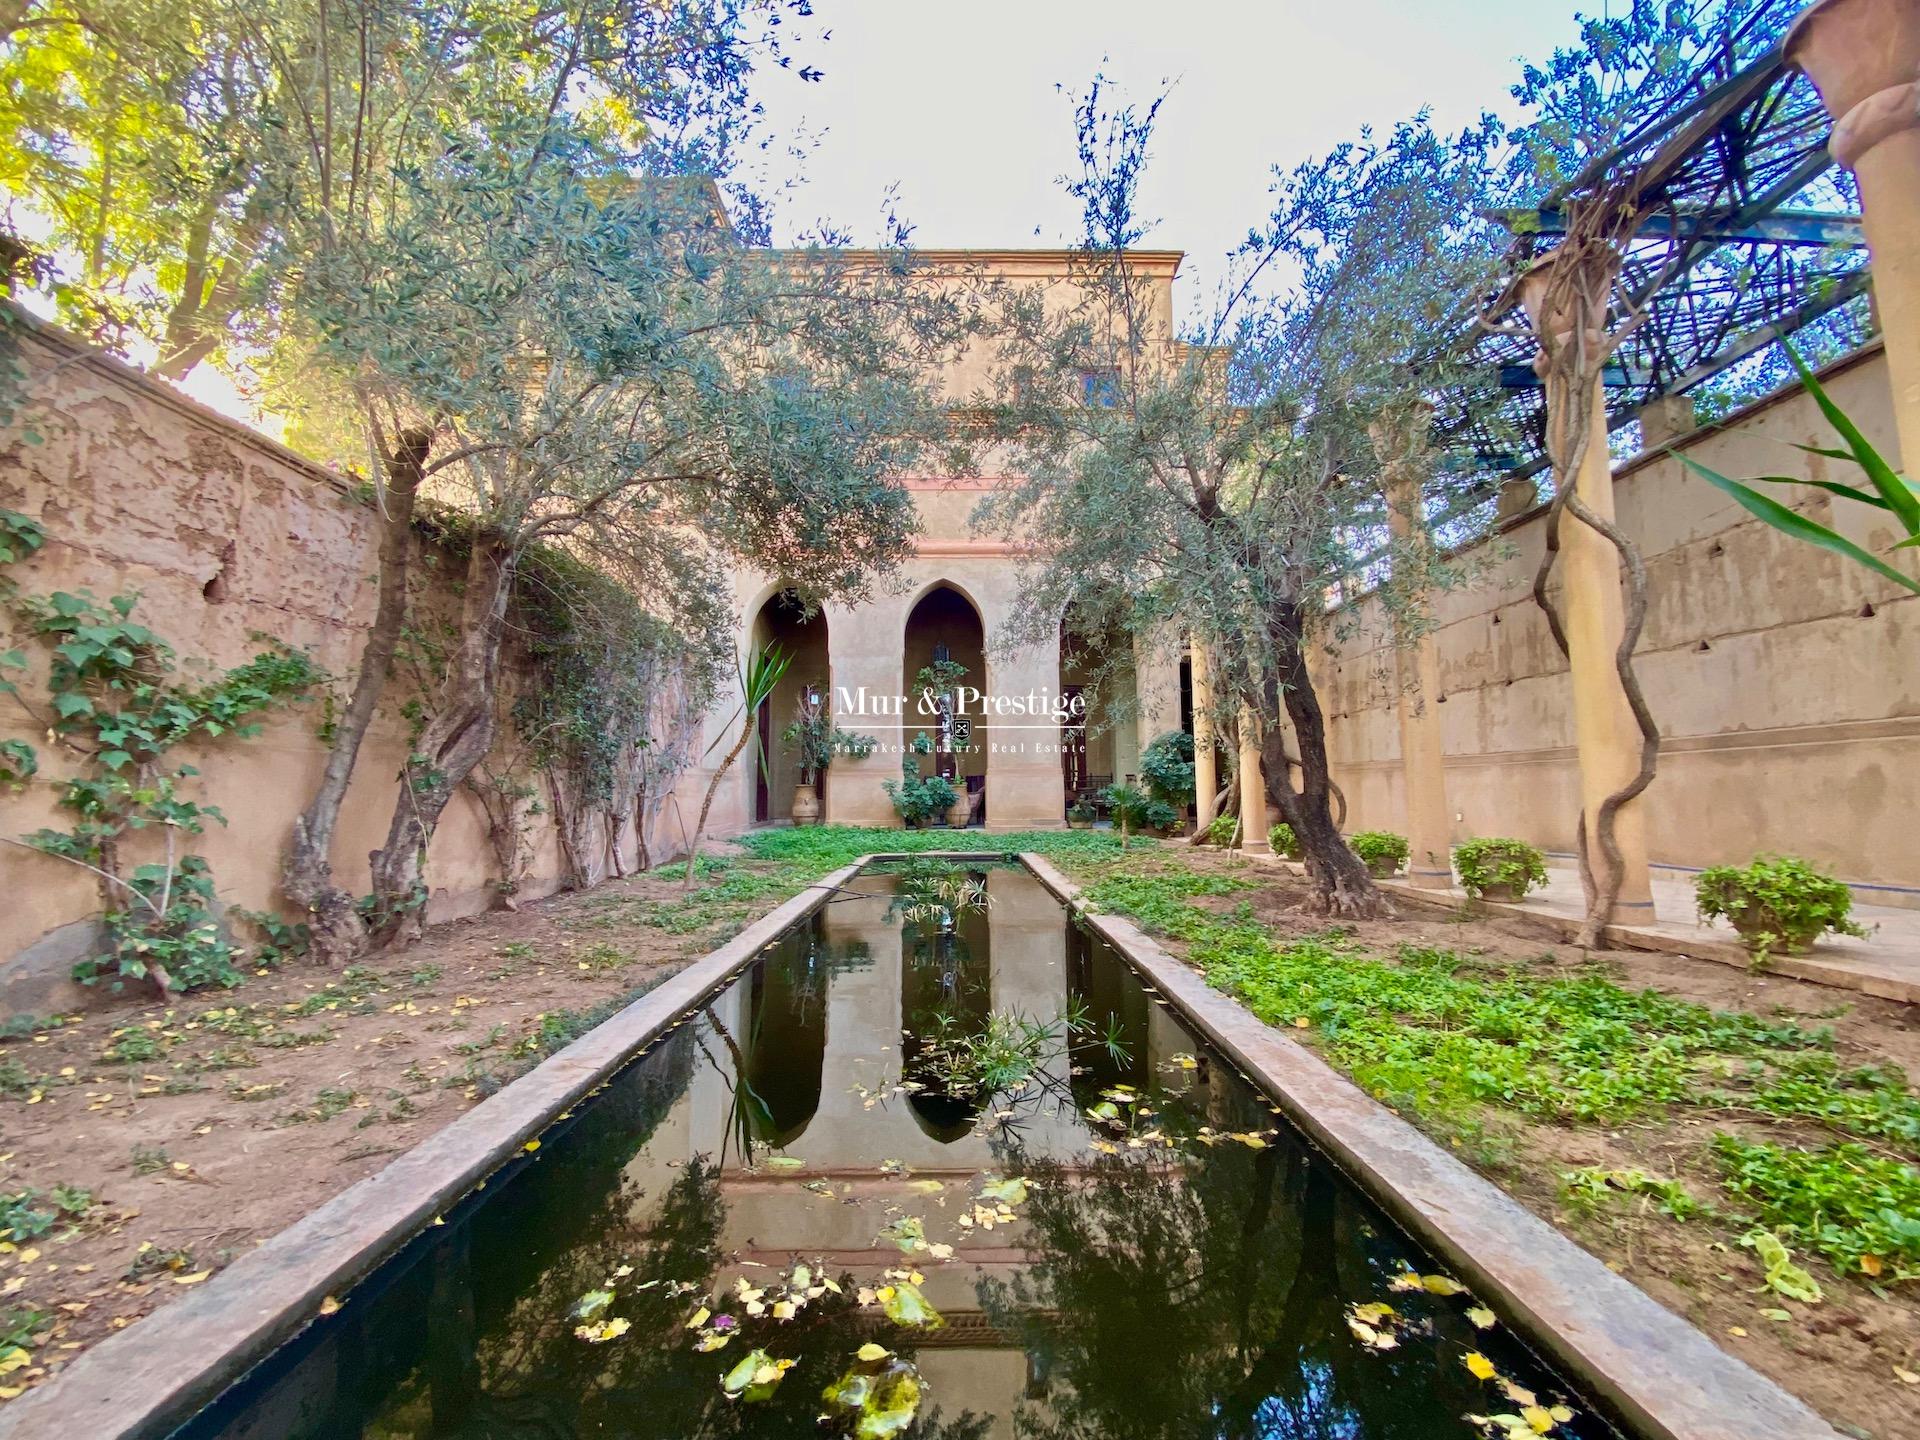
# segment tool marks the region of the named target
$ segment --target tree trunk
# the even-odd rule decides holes
[[[475,535],[468,563],[460,622],[460,642],[438,698],[436,711],[410,756],[384,848],[370,854],[373,883],[372,938],[382,946],[419,937],[427,897],[423,868],[427,846],[453,793],[491,750],[495,731],[495,692],[505,610],[517,562],[515,552],[496,537]]]
[[[1267,714],[1276,714],[1283,705],[1299,742],[1300,790],[1292,788],[1284,734],[1278,725],[1270,726],[1263,742],[1263,764],[1270,793],[1300,845],[1316,911],[1341,919],[1391,918],[1393,910],[1364,865],[1347,844],[1334,820],[1324,717],[1306,667],[1299,610],[1284,604],[1269,625],[1279,663],[1278,693],[1267,696]]]
[[[722,781],[753,736],[757,720],[754,707],[750,707],[740,736],[723,760],[708,786],[689,846],[683,883],[683,893],[693,888],[699,848],[712,804]]]
[[[319,787],[295,824],[283,870],[282,890],[306,915],[311,937],[310,955],[334,965],[351,959],[365,944],[366,928],[356,910],[353,897],[333,883],[329,858],[341,807],[361,748],[386,684],[406,618],[408,577],[412,547],[411,527],[419,487],[433,437],[431,428],[402,431],[395,452],[386,459],[384,520],[379,540],[376,613],[346,710],[340,717]]]

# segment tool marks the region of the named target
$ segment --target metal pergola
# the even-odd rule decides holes
[[[1649,401],[1706,389],[1723,408],[1773,388],[1793,374],[1778,342],[1794,336],[1816,362],[1857,347],[1870,336],[1867,259],[1853,179],[1829,155],[1830,122],[1812,83],[1785,59],[1783,39],[1805,0],[1760,0],[1680,82],[1649,98],[1647,118],[1532,207],[1500,212],[1515,236],[1508,269],[1516,275],[1564,234],[1569,200],[1627,181],[1651,209],[1625,250],[1620,321],[1634,308],[1645,312],[1605,376],[1610,431],[1629,426]],[[1546,470],[1544,394],[1531,367],[1534,350],[1516,308],[1470,346],[1469,381],[1444,398],[1437,437],[1453,467],[1489,477],[1464,499],[1484,499],[1490,484]]]

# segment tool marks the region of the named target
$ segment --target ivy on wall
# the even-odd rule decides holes
[[[162,992],[238,983],[237,953],[218,918],[212,871],[203,856],[183,852],[186,839],[227,820],[218,808],[195,799],[197,769],[172,753],[187,744],[226,743],[259,733],[259,718],[274,707],[308,695],[325,678],[305,653],[274,642],[246,663],[198,682],[184,675],[170,644],[133,618],[138,597],[121,593],[102,603],[87,591],[31,595],[0,577],[0,599],[20,632],[38,642],[46,653],[44,683],[30,699],[19,680],[36,668],[21,649],[0,652],[0,693],[11,697],[73,767],[59,779],[42,777],[38,753],[24,740],[0,742],[0,785],[18,793],[34,783],[49,783],[73,823],[8,841],[91,872],[99,888],[108,945],[76,966],[75,977],[86,983],[150,979]],[[27,516],[0,510],[0,566],[23,560],[45,545],[45,530]],[[160,856],[134,864],[127,852],[135,847]],[[133,846],[135,836],[150,836],[158,843]]]

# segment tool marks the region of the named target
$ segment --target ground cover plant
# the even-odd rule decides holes
[[[1284,1029],[1650,1290],[1731,1344],[1762,1343],[1740,1351],[1833,1416],[1908,1414],[1920,1366],[1920,1101],[1899,1062],[1914,1057],[1902,1006],[1875,1033],[1879,1058],[1860,1064],[1859,1041],[1837,1033],[1854,1004],[1780,1013],[1710,1004],[1625,981],[1613,961],[1575,954],[1515,960],[1514,946],[1484,947],[1493,927],[1442,921],[1414,940],[1406,924],[1316,930],[1286,909],[1269,872],[1206,851],[1088,860],[1075,867],[1093,908],[1131,917],[1269,1024]],[[1861,1421],[1862,1433],[1902,1434]]]

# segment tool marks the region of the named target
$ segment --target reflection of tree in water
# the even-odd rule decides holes
[[[949,1143],[970,1133],[986,1096],[947,1092],[933,1068],[930,1041],[982,1033],[991,1013],[991,954],[988,918],[985,910],[963,908],[940,919],[908,921],[902,929],[902,1079],[921,1087],[908,1095],[908,1105],[921,1129],[934,1138]]]
[[[717,1245],[726,1214],[716,1170],[697,1161],[679,1174],[639,1231],[630,1223],[631,1208],[643,1202],[635,1181],[625,1181],[585,1212],[596,1223],[577,1243],[547,1258],[531,1282],[489,1305],[483,1295],[471,1369],[457,1397],[447,1390],[462,1381],[427,1365],[416,1368],[364,1430],[376,1440],[516,1440],[520,1437],[606,1436],[624,1440],[677,1440],[681,1437],[781,1437],[816,1433],[821,1390],[843,1372],[853,1352],[874,1332],[870,1312],[860,1312],[850,1295],[822,1297],[789,1323],[744,1319],[739,1337],[719,1352],[695,1352],[686,1319],[710,1297],[712,1278],[724,1262]],[[769,1401],[751,1404],[728,1401],[719,1379],[756,1345],[799,1362]],[[631,1328],[616,1340],[594,1345],[575,1337],[574,1304],[626,1264],[633,1273],[611,1283],[619,1298],[601,1317],[625,1319]],[[965,1415],[950,1422],[931,1412],[914,1433],[930,1440],[982,1440],[987,1422]],[[911,1336],[884,1335],[891,1349],[911,1360]],[[476,1284],[491,1289],[483,1269]]]
[[[1397,1351],[1369,1352],[1351,1337],[1343,1315],[1347,1303],[1405,1299],[1388,1291],[1389,1278],[1408,1263],[1396,1238],[1375,1228],[1365,1207],[1301,1145],[1285,1140],[1257,1151],[1232,1140],[1209,1147],[1189,1143],[1185,1162],[1151,1151],[1099,1158],[1089,1167],[1027,1166],[1037,1181],[1024,1212],[1036,1263],[1010,1284],[983,1283],[980,1302],[997,1326],[1028,1350],[1041,1386],[1016,1416],[1018,1434],[1033,1440],[1097,1436],[1160,1440],[1201,1436],[1237,1440],[1462,1440],[1464,1413],[1486,1410],[1496,1399],[1467,1373],[1459,1356],[1482,1341],[1456,1314],[1442,1320],[1438,1335],[1409,1337]],[[1253,1129],[1272,1123],[1266,1108],[1244,1094],[1213,1124]],[[1172,1107],[1154,1122],[1189,1135],[1199,1118]],[[1434,1313],[1414,1299],[1407,1313]],[[1522,1364],[1517,1351],[1501,1368]]]

